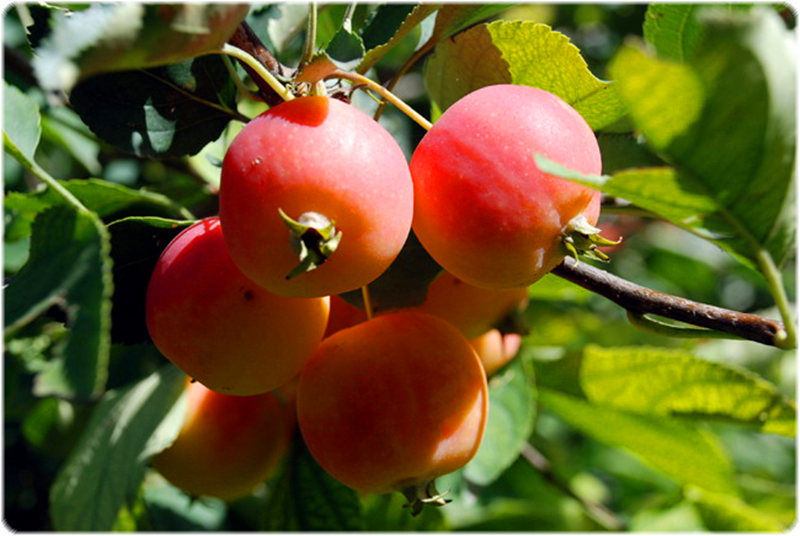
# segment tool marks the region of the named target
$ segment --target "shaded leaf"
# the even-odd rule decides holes
[[[247,4],[157,4],[120,3],[116,4],[94,4],[79,12],[54,12],[51,16],[51,31],[36,50],[32,65],[42,88],[52,91],[69,91],[78,80],[97,73],[158,66],[181,61],[220,48],[232,34],[249,9]]]
[[[159,68],[103,74],[85,80],[76,86],[71,95],[71,102],[81,118],[98,137],[123,150],[141,156],[163,157],[195,154],[208,143],[217,139],[231,119],[240,118],[235,110],[236,89],[220,57],[204,57]]]
[[[358,496],[355,492],[326,473],[313,459],[298,432],[293,440],[291,451],[267,504],[264,531],[327,531],[344,530],[348,531],[361,530],[363,523]]]
[[[162,486],[146,486],[143,491],[142,498],[146,506],[146,514],[152,530],[162,532],[189,531],[193,532],[222,530],[227,511],[226,505],[224,501],[210,497],[192,498],[177,488],[166,483]]]
[[[672,3],[668,4],[651,4],[646,11],[643,27],[644,38],[649,43],[654,46],[660,58],[682,62],[692,56],[704,35],[704,26],[698,19],[699,13],[711,6],[711,4]],[[719,3],[713,5],[715,9],[738,10],[750,10],[751,4],[725,4]]]
[[[4,149],[11,151],[16,151],[25,158],[32,161],[41,136],[41,118],[37,103],[14,86],[4,83],[3,123]]]
[[[61,469],[50,491],[50,511],[55,531],[110,531],[124,503],[135,497],[150,458],[171,444],[181,427],[186,406],[183,397],[185,377],[176,367],[169,365],[134,385],[118,391],[109,391],[100,402],[80,440]]]
[[[364,530],[370,532],[384,532],[389,531],[393,532],[408,531],[445,531],[448,527],[441,508],[431,507],[423,508],[421,513],[417,516],[410,515],[408,509],[402,506],[408,502],[401,493],[381,494],[383,495],[371,494],[362,497],[362,507],[364,514]]]
[[[471,26],[494,16],[514,5],[515,4],[497,3],[493,3],[486,4],[464,4],[448,3],[443,5],[437,14],[433,34],[438,40],[443,40]]]
[[[714,531],[759,532],[781,532],[787,528],[771,516],[749,505],[738,497],[726,494],[712,492],[695,486],[689,486],[685,492],[686,498],[694,504],[707,529]]]
[[[624,115],[625,109],[612,84],[599,80],[589,70],[579,51],[566,36],[553,30],[548,25],[519,21],[498,21],[488,24],[481,24],[438,44],[425,69],[425,81],[436,109],[443,111],[460,98],[475,90],[488,85],[508,83],[537,87],[559,96],[578,111],[594,130],[614,122]]]
[[[81,121],[75,112],[63,106],[56,106],[49,109],[42,119],[43,138],[57,145],[67,152],[91,174],[96,176],[101,173],[102,168],[98,158],[100,150],[98,141]]]
[[[585,349],[581,370],[581,384],[588,399],[594,403],[643,414],[658,415],[672,414],[703,418],[724,418],[756,426],[766,432],[795,436],[796,410],[793,403],[782,395],[775,386],[744,369],[702,360],[685,351],[651,347],[628,347],[606,348],[590,346]]]
[[[66,314],[69,331],[65,343],[56,350],[57,358],[49,363],[47,368],[37,376],[34,391],[41,396],[53,394],[69,397],[87,398],[101,392],[106,380],[110,342],[110,316],[112,285],[107,231],[95,216],[86,212],[78,212],[68,206],[57,206],[48,209],[37,216],[33,223],[30,256],[27,263],[10,282],[4,295],[6,335],[24,325],[54,305],[61,307]]]
[[[111,223],[108,227],[111,245],[111,256],[114,261],[113,277],[115,290],[113,299],[111,339],[116,343],[133,344],[150,340],[145,322],[145,296],[150,277],[157,261],[162,252],[173,238],[192,222],[184,220],[173,220],[150,217],[130,217]]]
[[[591,404],[584,400],[547,389],[539,388],[539,400],[544,406],[585,434],[607,445],[626,449],[653,467],[680,483],[696,485],[705,489],[721,492],[733,492],[734,487],[730,462],[713,436],[687,423],[667,418],[638,415],[603,406]]]
[[[536,403],[532,362],[519,356],[489,381],[489,414],[485,433],[478,451],[475,456],[463,469],[464,478],[484,487],[492,482],[514,463],[533,430]]]
[[[361,35],[366,52],[356,69],[359,73],[365,73],[427,17],[439,8],[440,4],[395,4],[391,3],[380,6],[369,23],[363,30]]]
[[[403,246],[398,256],[381,276],[367,285],[370,295],[372,309],[376,312],[415,306],[423,303],[427,294],[428,285],[436,277],[442,268],[431,258],[412,231]],[[356,290],[341,294],[342,298],[354,305],[364,308],[361,290]]]

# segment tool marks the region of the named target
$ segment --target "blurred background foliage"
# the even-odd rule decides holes
[[[400,495],[362,498],[366,530],[449,529],[473,531],[504,530],[580,531],[612,528],[639,531],[736,529],[719,521],[705,496],[683,492],[680,485],[627,451],[602,443],[578,430],[545,406],[540,406],[528,447],[508,470],[486,487],[456,475],[441,480],[439,489],[449,489],[454,503],[412,519],[401,507]],[[518,359],[529,365],[539,387],[580,395],[579,367],[586,345],[614,346],[645,345],[685,349],[707,359],[745,367],[774,384],[788,398],[795,399],[796,354],[743,341],[670,339],[632,328],[620,307],[549,275],[531,288],[531,302],[525,314],[531,328]],[[34,379],[65,335],[62,312],[54,308],[6,341],[4,368],[5,522],[16,531],[51,531],[47,496],[55,475],[86,424],[92,408],[91,403],[35,395]],[[31,49],[17,8],[10,8],[4,16],[4,80],[36,98],[42,110],[43,133],[36,160],[56,178],[96,178],[165,195],[200,218],[217,212],[218,165],[226,144],[241,126],[232,122],[220,140],[193,157],[157,160],[133,157],[99,140],[69,108],[44,97],[30,71]],[[762,277],[714,246],[675,227],[632,214],[607,213],[600,222],[608,238],[624,237],[606,269],[639,284],[694,300],[773,317],[772,299]],[[719,440],[734,469],[735,483],[744,503],[785,527],[795,520],[795,440],[722,423],[704,423],[702,428]],[[252,495],[229,504],[205,497],[195,501],[150,472],[137,500],[117,521],[120,530],[251,530],[262,526],[269,483]],[[571,38],[596,76],[604,79],[609,59],[626,39],[641,36],[646,4],[514,4],[495,18],[546,23]],[[294,66],[302,49],[305,4],[254,5],[247,20],[284,63]],[[114,345],[111,352],[108,389],[123,386],[152,372],[166,362],[150,344]],[[20,212],[5,208],[4,277],[11,278],[27,260],[30,234],[17,230],[29,224]],[[394,74],[418,44],[423,24],[377,64],[370,75],[383,83]],[[426,116],[430,112],[420,62],[402,80],[395,93]],[[390,106],[381,119],[409,156],[423,131]],[[5,193],[28,192],[38,184],[13,158],[2,159]],[[345,5],[325,5],[320,13],[320,33],[335,31]],[[795,260],[790,261],[783,274],[791,296],[795,296]],[[359,91],[354,96],[355,105],[370,112],[378,105]],[[794,27],[794,16],[788,8],[778,8],[788,27]],[[243,100],[239,110],[251,116],[260,108]],[[604,153],[613,151],[613,140],[601,136]]]

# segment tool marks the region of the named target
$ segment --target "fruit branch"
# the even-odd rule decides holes
[[[589,265],[567,257],[563,262],[553,270],[554,274],[611,300],[627,310],[637,320],[637,324],[644,322],[655,328],[658,324],[664,331],[667,325],[645,317],[650,314],[733,335],[737,337],[781,348],[788,348],[785,326],[780,321],[700,303],[671,295],[641,286]],[[704,333],[697,330],[690,330],[694,337]],[[713,331],[704,336],[713,337]]]

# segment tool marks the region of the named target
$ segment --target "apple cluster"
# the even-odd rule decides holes
[[[321,96],[298,97],[274,107],[251,121],[231,143],[222,166],[219,216],[200,220],[179,234],[164,250],[151,277],[146,297],[147,327],[156,347],[187,375],[188,412],[177,440],[152,463],[167,479],[188,492],[230,499],[248,493],[275,470],[297,427],[313,457],[332,477],[365,494],[404,491],[415,511],[425,502],[441,502],[432,480],[466,465],[479,448],[488,415],[487,377],[513,357],[520,345],[519,335],[501,333],[495,326],[527,304],[527,288],[564,258],[563,236],[573,221],[597,222],[600,193],[542,172],[535,163],[536,154],[588,175],[600,173],[600,154],[594,134],[579,114],[557,96],[528,86],[497,85],[476,90],[449,107],[417,146],[409,165],[393,137],[372,118],[347,103]],[[347,303],[338,294],[365,287],[385,271],[400,252],[412,228],[425,248],[444,269],[431,283],[421,306],[372,313],[365,290],[365,309]]]

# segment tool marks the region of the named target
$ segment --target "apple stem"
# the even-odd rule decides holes
[[[344,71],[338,69],[324,78],[328,79],[332,78],[343,79],[362,85],[378,94],[387,101],[390,102],[424,129],[429,131],[432,127],[432,123],[426,119],[385,87],[375,82],[367,77],[357,73]]]
[[[371,320],[373,317],[373,311],[368,287],[369,286],[365,285],[361,287],[362,297],[366,313],[367,320]]]
[[[228,55],[240,60],[249,67],[260,77],[285,101],[291,100],[295,97],[277,79],[255,58],[243,50],[226,42],[222,48],[211,53]]]

